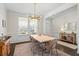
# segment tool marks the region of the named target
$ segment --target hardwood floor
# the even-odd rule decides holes
[[[31,49],[32,43],[30,42],[25,43],[13,44],[11,45],[11,49],[12,53],[11,51],[10,56],[33,56]],[[58,56],[70,56],[70,54],[68,54],[60,50],[56,50],[58,51]],[[36,56],[42,56],[37,54],[36,54]],[[45,56],[48,56],[46,53]],[[55,56],[55,54],[51,55],[54,56]]]

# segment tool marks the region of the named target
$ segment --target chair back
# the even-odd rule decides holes
[[[57,39],[50,41],[50,48],[56,48],[57,44]]]

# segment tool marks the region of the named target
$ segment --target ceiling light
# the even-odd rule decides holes
[[[36,5],[38,4],[34,3],[34,11],[33,16],[28,16],[32,19],[40,19],[40,16],[37,16],[36,13]]]

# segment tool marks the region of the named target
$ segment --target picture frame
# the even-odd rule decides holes
[[[70,23],[72,22],[70,22],[65,24],[64,23],[64,27],[65,31],[70,32],[76,32],[77,27],[77,23],[75,22]]]
[[[6,26],[6,20],[3,19],[2,22],[2,27],[5,28]]]

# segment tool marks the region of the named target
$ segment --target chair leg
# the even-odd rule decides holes
[[[33,57],[34,56],[34,52],[32,47],[31,49]]]
[[[43,55],[43,50],[42,52],[42,57]]]
[[[54,53],[54,55],[58,56],[58,54],[57,49],[53,49],[50,53],[51,57]]]
[[[58,57],[58,53],[56,48],[56,54]]]
[[[50,49],[49,53],[50,51],[49,55],[53,56],[52,55],[52,49]]]
[[[51,56],[56,53],[56,50],[54,48],[50,50],[50,54]]]

